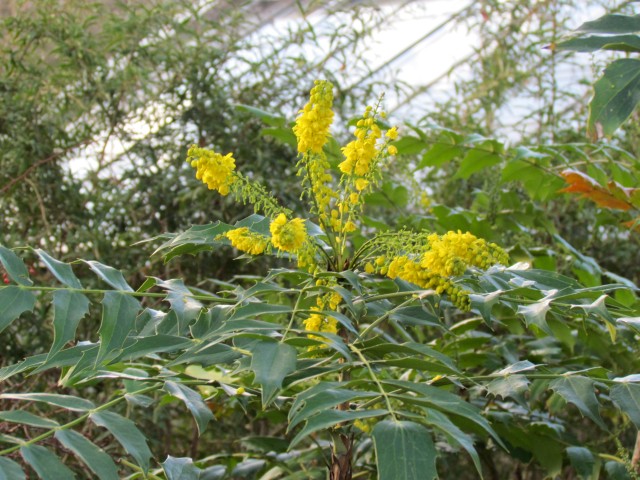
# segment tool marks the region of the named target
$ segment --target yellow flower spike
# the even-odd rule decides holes
[[[290,252],[294,252],[300,249],[304,243],[307,237],[305,224],[303,220],[299,218],[295,218],[289,221],[284,214],[280,214],[271,222],[270,231],[272,235],[272,244],[277,248],[283,251]]]
[[[322,149],[330,135],[329,130],[332,123],[334,114],[332,110],[333,96],[333,86],[330,81],[318,80],[315,84],[311,91],[310,100],[300,112],[293,130],[298,140],[298,151],[301,153],[313,152],[311,153],[321,153]]]
[[[252,232],[246,227],[242,227],[237,229],[231,230],[225,233],[224,236],[228,238],[233,246],[239,250],[254,255],[258,255],[264,252],[269,242],[268,238],[259,234]]]

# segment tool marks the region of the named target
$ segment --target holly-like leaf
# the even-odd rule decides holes
[[[519,305],[517,313],[523,316],[527,325],[535,325],[543,331],[552,336],[553,334],[546,321],[546,315],[550,308],[551,299],[547,299],[528,305]]]
[[[377,422],[372,432],[376,455],[376,462],[378,469],[378,479],[383,480],[432,480],[437,478],[436,463],[437,452],[430,434],[424,426],[413,422],[405,421],[390,421]]]
[[[117,467],[109,455],[82,435],[70,429],[56,431],[55,438],[65,447],[70,450],[84,463],[93,471],[100,480],[117,480],[120,478]]]
[[[594,94],[589,106],[589,115],[587,133],[593,140],[603,136],[610,136],[631,114],[640,100],[640,60],[633,58],[622,58],[614,61],[607,66],[603,75],[594,85]]]
[[[288,374],[296,370],[297,352],[295,348],[285,343],[272,342],[268,341],[260,341],[251,348],[252,353],[251,368],[255,375],[255,383],[261,384],[262,390],[262,400],[263,406],[268,405],[273,399],[282,386],[283,379]]]
[[[0,262],[4,267],[9,277],[15,282],[21,285],[28,286],[32,285],[34,283],[30,280],[27,268],[22,260],[11,250],[1,245],[0,246]]]
[[[100,263],[96,261],[84,261],[98,276],[112,287],[119,290],[126,291],[133,291],[126,281],[122,273],[118,270],[112,267]]]
[[[72,288],[81,289],[83,288],[80,282],[75,275],[70,265],[55,259],[42,250],[36,249],[35,251],[45,265],[54,276],[62,283]]]
[[[0,333],[23,313],[28,311],[32,311],[35,305],[36,298],[34,294],[15,285],[11,285],[0,289]]]
[[[622,382],[610,388],[610,396],[623,413],[627,414],[636,427],[640,429],[640,384],[628,382]]]
[[[558,378],[549,384],[549,388],[561,396],[568,402],[573,403],[581,412],[581,413],[589,418],[605,430],[608,430],[602,419],[599,412],[599,404],[594,392],[594,380],[587,377],[573,375]]]
[[[589,480],[598,478],[598,471],[594,471],[596,466],[596,462],[594,457],[590,450],[584,447],[571,446],[567,448],[567,454],[572,465],[581,479],[585,480]]]
[[[95,425],[106,428],[136,461],[146,475],[149,468],[149,460],[152,455],[148,447],[146,439],[132,421],[113,412],[105,411],[91,413],[90,418]]]
[[[100,341],[100,346],[98,356],[96,363],[101,362],[109,353],[122,347],[126,338],[134,327],[136,317],[140,308],[139,302],[130,296],[122,293],[111,291],[105,293],[102,303],[103,305],[103,311],[102,320],[99,331]]]
[[[214,418],[213,414],[203,400],[199,393],[181,384],[169,381],[166,381],[163,389],[173,396],[183,401],[192,414],[196,422],[199,434],[202,435],[209,421]]]
[[[48,355],[48,359],[52,357],[61,350],[66,343],[74,339],[77,327],[81,319],[88,313],[89,307],[89,301],[86,296],[80,293],[67,290],[59,290],[54,293],[53,299],[54,309],[54,318],[53,322],[54,328],[54,341]]]
[[[178,458],[176,457],[168,456],[166,460],[162,464],[163,469],[168,480],[197,480],[200,478],[201,470],[196,466],[194,464],[192,459],[187,457]]]

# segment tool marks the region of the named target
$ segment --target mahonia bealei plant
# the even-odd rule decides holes
[[[401,279],[446,298],[461,310],[470,309],[469,292],[460,286],[458,280],[470,268],[486,269],[495,264],[506,264],[509,258],[503,249],[467,232],[453,231],[443,234],[405,231],[378,234],[355,250],[350,235],[362,227],[361,220],[366,195],[379,185],[387,161],[399,152],[393,143],[399,135],[395,126],[383,131],[386,115],[381,109],[381,101],[367,107],[356,125],[353,140],[341,149],[345,158],[338,165],[339,173],[332,170],[324,149],[331,136],[330,130],[333,119],[333,85],[327,81],[316,81],[308,102],[299,113],[293,131],[297,139],[299,158],[297,166],[303,187],[303,199],[308,201],[311,218],[296,217],[291,210],[281,206],[275,197],[262,186],[249,180],[236,170],[232,153],[223,155],[193,145],[188,151],[188,160],[197,171],[196,177],[222,195],[232,194],[242,202],[252,204],[255,210],[270,219],[269,234],[254,231],[245,226],[228,230],[223,235],[235,249],[250,255],[273,253],[297,259],[298,266],[316,275],[316,286],[321,290],[304,323],[305,329],[312,332],[340,333],[337,321],[326,313],[339,310],[342,298],[335,290],[337,279],[322,274],[347,270],[360,270],[369,274]],[[309,235],[310,222],[315,222],[320,228],[322,235]]]

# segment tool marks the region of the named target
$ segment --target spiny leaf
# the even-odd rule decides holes
[[[110,456],[82,435],[72,430],[66,429],[56,431],[55,438],[65,447],[70,450],[97,475],[100,480],[119,480],[118,469]]]
[[[37,248],[35,251],[45,265],[56,278],[62,283],[72,288],[81,289],[83,288],[80,282],[75,275],[70,265],[55,259],[42,250]]]
[[[0,333],[25,311],[32,311],[35,305],[36,299],[34,294],[19,287],[14,285],[11,285],[0,289]]]
[[[589,115],[587,133],[593,140],[603,136],[610,136],[631,114],[640,100],[640,60],[632,58],[622,58],[614,61],[607,66],[603,75],[594,85],[594,94],[589,106]]]
[[[22,260],[11,250],[1,245],[0,246],[0,260],[10,278],[15,282],[21,285],[28,286],[34,285],[30,279],[27,268]]]
[[[252,353],[251,368],[255,375],[255,383],[262,385],[262,400],[263,406],[268,405],[275,396],[281,387],[284,376],[296,370],[297,356],[297,352],[295,348],[285,343],[262,341],[256,344],[251,348]]]
[[[535,325],[543,331],[552,336],[553,334],[546,321],[546,315],[550,308],[551,299],[547,299],[528,305],[519,305],[517,313],[523,316],[527,325]]]
[[[122,347],[126,338],[134,327],[137,314],[140,309],[140,305],[138,301],[128,295],[113,291],[109,291],[105,293],[102,303],[103,305],[103,313],[102,320],[99,331],[100,341],[100,346],[96,364],[102,361],[109,353]]]
[[[372,433],[376,454],[376,462],[378,470],[379,480],[431,480],[437,478],[436,463],[437,452],[430,434],[424,426],[413,422],[405,421],[383,421],[376,424]]]
[[[68,480],[76,478],[75,474],[60,461],[57,456],[44,447],[37,445],[29,445],[20,448],[20,452],[24,460],[35,470],[39,477],[45,480]]]
[[[118,270],[112,267],[100,263],[96,261],[84,261],[98,276],[112,287],[119,290],[126,291],[133,291],[126,281],[122,273]]]
[[[181,384],[169,381],[166,381],[163,389],[175,397],[183,401],[192,414],[196,422],[199,434],[202,435],[209,421],[213,419],[214,417],[211,411],[202,399],[201,395],[197,392]]]
[[[163,469],[167,477],[167,480],[199,480],[202,471],[196,466],[194,464],[192,459],[187,457],[177,458],[169,455],[166,460],[162,464]]]
[[[98,426],[106,428],[136,461],[146,475],[149,468],[149,460],[152,455],[148,447],[146,439],[132,421],[115,413],[106,411],[92,413],[90,416],[91,421]]]
[[[53,299],[54,309],[54,318],[53,322],[54,328],[54,341],[48,355],[48,359],[52,357],[61,350],[66,343],[74,339],[77,327],[81,319],[88,313],[89,307],[89,301],[86,296],[80,293],[67,290],[59,290],[54,293]]]
[[[628,415],[630,419],[639,430],[640,428],[640,384],[625,382],[614,385],[610,390],[610,398],[617,404],[621,411]]]
[[[549,388],[560,395],[567,401],[574,404],[581,412],[605,430],[608,430],[600,416],[599,409],[599,404],[594,392],[594,380],[587,377],[573,375],[558,378],[549,384]]]

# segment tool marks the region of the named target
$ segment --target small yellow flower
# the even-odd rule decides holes
[[[397,139],[398,136],[397,127],[395,126],[393,127],[387,131],[385,136],[391,140],[393,140]]]
[[[306,229],[303,219],[297,218],[288,221],[285,215],[281,213],[272,222],[270,226],[270,231],[272,235],[272,244],[281,250],[289,252],[294,252],[301,248],[306,239]]]
[[[397,155],[398,151],[397,147],[394,145],[389,145],[387,148],[388,153],[393,156],[396,155]]]
[[[362,191],[363,190],[369,185],[369,181],[363,178],[358,178],[355,182],[355,186],[358,191]]]
[[[236,391],[236,395],[238,395],[239,396],[244,394],[246,390],[245,389],[244,387],[239,387]]]
[[[371,274],[375,272],[375,268],[373,264],[371,262],[367,262],[364,268],[366,273]]]

